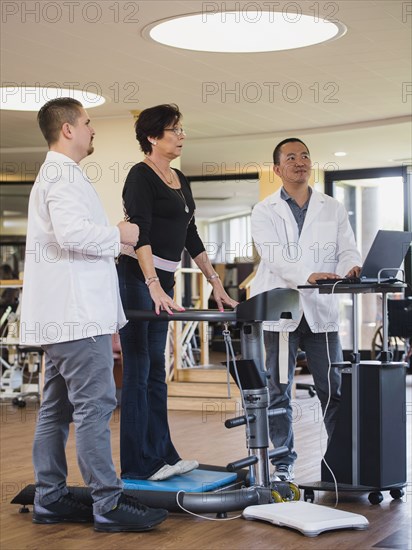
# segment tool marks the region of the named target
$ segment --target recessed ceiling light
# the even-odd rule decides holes
[[[29,111],[37,111],[48,101],[56,98],[65,97],[70,97],[78,100],[82,103],[83,107],[89,109],[101,105],[105,102],[105,98],[93,91],[87,89],[79,90],[59,88],[34,86],[13,86],[0,87],[0,108],[4,110]]]
[[[337,151],[339,152],[335,152],[334,155],[338,157],[343,157],[347,155],[347,153],[342,151]]]
[[[339,22],[333,22],[309,15],[303,15],[297,10],[291,12],[259,11],[244,11],[205,12],[196,14],[185,15],[151,24],[143,31],[152,39],[165,45],[185,49],[201,51],[238,53],[279,51],[304,47],[336,39],[344,35],[346,31],[346,26]],[[296,7],[296,2],[290,4]]]

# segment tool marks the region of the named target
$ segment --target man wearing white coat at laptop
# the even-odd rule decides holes
[[[256,205],[252,213],[252,236],[261,260],[251,288],[252,296],[274,288],[296,288],[301,285],[314,284],[316,279],[358,276],[361,259],[345,208],[336,200],[309,187],[311,163],[308,147],[298,138],[288,138],[278,144],[273,153],[274,171],[282,180],[283,187]],[[264,322],[264,338],[266,353],[266,368],[270,375],[269,382],[270,408],[286,408],[287,414],[269,418],[270,437],[274,447],[287,446],[289,450],[288,455],[273,460],[276,477],[283,480],[293,480],[293,466],[297,456],[294,447],[292,419],[291,391],[298,347],[306,352],[308,367],[313,376],[317,393],[324,412],[330,395],[330,401],[326,411],[325,424],[329,438],[333,431],[340,398],[340,373],[335,369],[330,369],[330,393],[328,375],[329,366],[328,349],[331,362],[342,361],[342,352],[338,332],[338,304],[335,296],[320,294],[317,289],[300,291],[300,318],[294,321],[282,319],[278,322]]]

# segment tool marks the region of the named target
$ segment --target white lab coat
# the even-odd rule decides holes
[[[279,190],[256,205],[253,210],[251,219],[252,235],[256,247],[261,259],[256,275],[251,286],[251,294],[255,295],[274,288],[290,288],[295,289],[300,285],[308,284],[308,277],[315,272],[332,272],[344,276],[356,265],[361,265],[361,258],[356,246],[355,239],[344,206],[336,200],[313,189],[301,234],[298,236],[298,228],[292,212],[286,201],[281,198]],[[299,323],[303,313],[313,332],[337,331],[338,327],[338,306],[336,298],[329,295],[320,294],[317,289],[300,290],[300,307],[299,318],[295,320],[281,320],[277,322],[264,323],[264,330],[283,331],[294,331]]]
[[[126,322],[121,303],[114,259],[119,252],[120,242],[120,233],[117,227],[110,226],[96,191],[78,164],[66,156],[56,152],[48,152],[46,159],[40,170],[30,195],[20,327],[20,342],[25,345],[39,345],[63,342],[116,332]]]

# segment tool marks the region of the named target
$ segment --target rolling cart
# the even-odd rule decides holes
[[[304,490],[304,501],[314,501],[314,491],[335,491],[335,484],[329,468],[334,472],[338,491],[369,492],[369,500],[371,504],[378,504],[383,500],[382,491],[389,491],[393,499],[400,499],[404,494],[403,488],[406,484],[406,363],[392,361],[392,356],[388,349],[388,294],[402,292],[406,285],[398,282],[394,283],[348,284],[318,285],[318,292],[323,293],[350,293],[352,297],[353,311],[353,350],[352,361],[339,364],[332,364],[332,368],[340,368],[342,372],[342,389],[341,402],[336,425],[321,464],[321,481],[300,483],[299,487]],[[360,361],[357,337],[357,300],[360,293],[382,293],[383,346],[379,361]],[[304,285],[302,289],[315,287]]]

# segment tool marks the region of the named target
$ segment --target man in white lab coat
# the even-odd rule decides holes
[[[140,229],[137,225],[122,221],[116,226],[110,226],[97,194],[78,163],[93,152],[94,131],[87,113],[79,101],[69,98],[61,98],[47,102],[38,113],[39,126],[50,148],[30,194],[20,329],[21,344],[42,346],[45,354],[45,372],[42,404],[39,413],[33,448],[33,459],[36,481],[33,517],[34,523],[93,522],[96,530],[109,532],[147,530],[165,519],[168,513],[143,507],[135,499],[124,495],[121,480],[117,477],[112,459],[109,422],[116,404],[111,337],[126,321],[121,304],[114,259],[119,252],[120,243],[136,245]],[[78,463],[84,480],[91,490],[93,508],[81,502],[70,493],[66,485],[67,469],[65,450],[70,422],[74,422]]]
[[[358,276],[361,260],[345,208],[336,200],[309,187],[311,161],[309,151],[305,144],[297,138],[288,138],[277,145],[273,154],[274,164],[273,171],[282,179],[283,187],[256,205],[252,213],[252,237],[261,260],[252,285],[252,295],[276,288],[296,288],[301,285],[314,284],[317,279]],[[305,350],[309,369],[312,374],[325,418],[325,424],[329,438],[333,430],[340,398],[340,373],[335,369],[329,369],[330,362],[342,361],[342,352],[338,332],[338,306],[335,296],[320,294],[317,289],[300,290],[300,315],[297,321],[282,319],[278,322],[264,322],[264,337],[266,353],[266,367],[270,375],[269,382],[270,408],[286,408],[286,415],[269,418],[270,437],[274,447],[287,446],[289,451],[288,455],[272,460],[275,467],[274,475],[283,480],[294,479],[293,466],[297,456],[294,449],[293,428],[293,411],[291,403],[291,392],[298,348]]]

